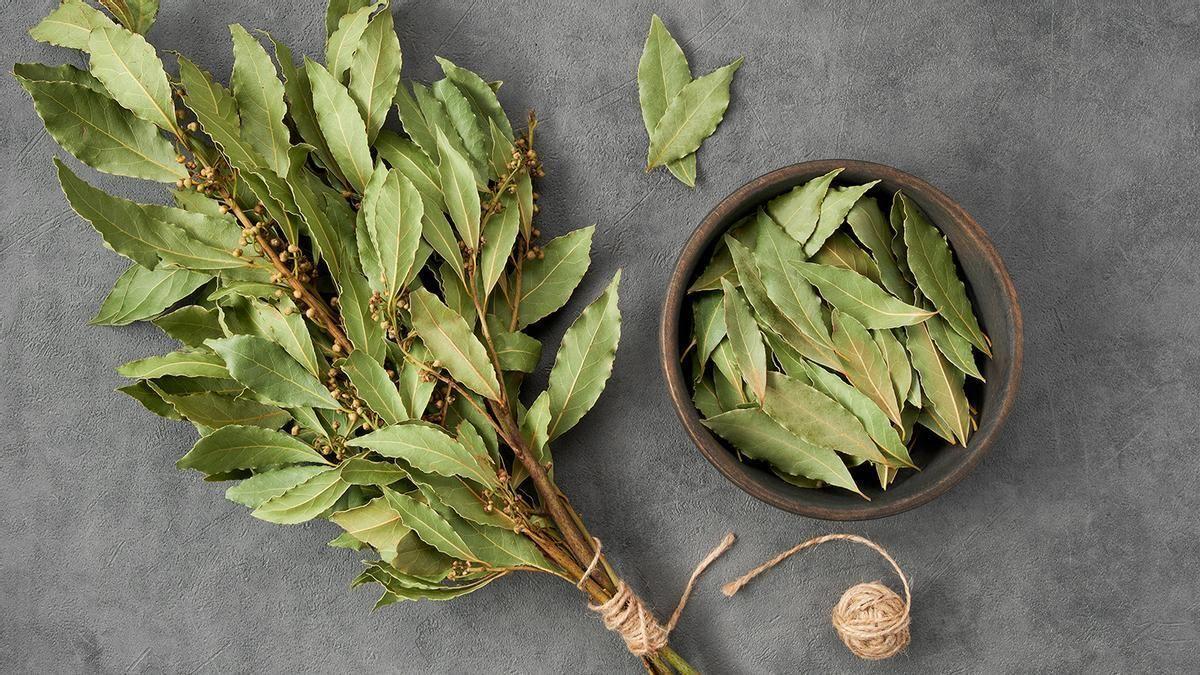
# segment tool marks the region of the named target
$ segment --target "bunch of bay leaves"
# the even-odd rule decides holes
[[[544,172],[533,143],[536,118],[516,130],[496,97],[499,85],[441,58],[442,78],[429,85],[401,80],[402,54],[389,3],[335,0],[329,4],[324,64],[306,57],[299,65],[286,45],[233,24],[230,88],[180,54],[177,77],[169,76],[157,50],[141,35],[153,27],[158,1],[120,0],[110,14],[81,0],[66,0],[30,32],[35,39],[82,52],[88,66],[19,64],[13,69],[53,138],[81,163],[101,172],[164,183],[173,205],[137,203],[96,188],[56,159],[61,186],[71,207],[94,227],[106,247],[130,260],[93,323],[114,327],[147,320],[183,344],[176,351],[131,361],[117,370],[134,381],[121,389],[157,415],[192,423],[201,437],[177,465],[231,485],[225,495],[265,521],[289,525],[324,518],[343,530],[330,544],[370,554],[357,584],[373,582],[384,588],[379,603],[462,597],[518,570],[565,578],[599,604],[610,599],[620,584],[553,478],[551,443],[573,428],[597,401],[610,376],[620,335],[617,275],[564,333],[544,391],[529,392],[521,385],[543,360],[535,325],[564,306],[588,271],[594,228],[577,229],[544,243],[532,221],[537,210],[533,180]],[[683,663],[668,647],[643,659],[656,672],[667,672],[666,654]]]
[[[840,168],[774,198],[730,228],[689,290],[694,332],[688,355],[695,385],[694,402],[706,425],[748,459],[765,463],[778,477],[800,487],[835,487],[862,494],[852,468],[869,466],[885,490],[901,470],[915,468],[910,451],[922,426],[951,444],[966,444],[977,422],[967,394],[966,377],[983,380],[974,352],[990,356],[990,345],[976,318],[948,242],[912,199],[897,191],[885,214],[872,190],[879,181],[858,185],[835,185]]]

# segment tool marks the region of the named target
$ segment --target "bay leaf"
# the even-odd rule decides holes
[[[427,154],[412,141],[389,130],[381,130],[375,141],[374,146],[379,156],[393,169],[399,171],[413,183],[425,202],[435,204],[439,211],[445,209],[440,184],[440,177],[436,166]]]
[[[767,203],[766,210],[772,219],[795,241],[802,245],[808,241],[818,224],[821,212],[821,206],[831,184],[842,169],[835,169],[825,175],[812,179],[784,194],[774,198]]]
[[[214,80],[211,75],[182,56],[177,56],[180,78],[185,90],[184,101],[188,108],[195,114],[200,125],[221,150],[232,165],[240,171],[250,174],[257,169],[266,166],[266,162],[242,136],[236,101],[232,94]]]
[[[462,317],[442,303],[436,296],[423,288],[411,292],[409,297],[413,328],[436,359],[440,360],[454,378],[470,389],[494,400],[499,400],[499,384],[493,367],[483,346]]]
[[[232,24],[230,28],[233,41],[234,64],[231,82],[234,97],[237,103],[243,137],[265,161],[267,167],[280,176],[287,176],[289,163],[290,135],[284,123],[286,108],[284,100],[285,91],[274,65],[261,43],[239,24]]]
[[[901,198],[904,211],[904,241],[907,249],[908,263],[923,295],[929,299],[950,327],[987,355],[991,355],[988,339],[983,333],[972,309],[965,285],[959,276],[949,244],[945,237],[925,216],[918,206],[903,194]]]
[[[551,417],[547,438],[553,440],[573,427],[595,403],[604,389],[611,374],[620,335],[621,322],[618,304],[618,289],[621,275],[618,271],[604,292],[584,310],[564,334],[548,382],[549,409]]]
[[[80,50],[85,52],[89,51],[91,33],[96,29],[115,28],[116,24],[104,13],[81,0],[64,0],[60,5],[29,31],[31,37],[36,40],[57,46]]]
[[[436,163],[439,158],[435,133],[436,127],[427,120],[419,102],[415,98],[414,92],[424,91],[419,83],[411,83],[413,92],[401,82],[394,100],[404,131],[420,149]],[[427,91],[422,97],[428,96]]]
[[[647,163],[649,169],[680,159],[696,151],[702,142],[713,133],[723,118],[729,103],[729,93],[731,80],[743,61],[740,57],[732,63],[694,80],[685,85],[668,104],[652,133]]]
[[[279,524],[297,524],[317,517],[335,505],[351,486],[341,479],[339,472],[332,470],[317,474],[281,495],[272,498],[262,504],[250,514],[256,518]]]
[[[704,293],[695,298],[692,302],[693,316],[693,335],[696,342],[697,355],[701,364],[706,363],[721,340],[725,338],[727,334],[724,309],[723,291],[722,294],[712,293]]]
[[[422,376],[425,371],[408,358],[400,357],[397,362],[401,363],[400,367],[398,387],[406,408],[413,417],[419,419],[424,415],[435,386],[435,382],[425,380]],[[431,361],[432,357],[420,339],[414,338],[409,353],[413,360],[422,363]]]
[[[560,309],[568,300],[590,265],[590,252],[595,226],[591,226],[575,230],[552,240],[543,247],[544,256],[524,263],[520,292],[518,328],[524,328]]]
[[[435,473],[444,476],[464,476],[484,485],[496,485],[496,476],[488,470],[465,448],[456,440],[436,426],[418,422],[391,425],[347,441],[348,446],[367,448],[383,456],[402,459],[420,471]]]
[[[357,393],[358,397],[364,401],[370,409],[380,416],[388,424],[397,424],[410,418],[396,384],[391,380],[383,367],[371,356],[361,351],[354,351],[347,357],[341,360],[337,364],[349,378]]]
[[[805,253],[810,257],[816,254],[832,234],[845,220],[846,216],[855,203],[871,188],[880,181],[876,180],[863,185],[842,187],[834,187],[829,190],[822,201],[820,214],[817,225],[812,234],[804,245]]]
[[[152,271],[136,264],[130,267],[121,275],[103,303],[98,313],[89,323],[96,325],[120,326],[147,319],[159,315],[210,280],[211,276],[177,268],[162,268]]]
[[[145,34],[153,24],[159,8],[159,0],[99,0],[101,4],[110,10],[126,28],[137,33]]]
[[[893,234],[888,218],[883,214],[875,198],[867,196],[856,202],[846,216],[846,220],[857,238],[870,251],[879,270],[879,282],[891,293],[902,300],[911,304],[914,300],[912,288],[905,279],[891,245]]]
[[[835,311],[833,315],[833,339],[844,366],[844,371],[851,384],[877,404],[893,422],[900,425],[900,408],[888,364],[875,342],[865,327],[850,315]]]
[[[721,279],[728,279],[733,285],[738,286],[740,282],[737,277],[736,270],[730,252],[722,239],[716,246],[705,267],[696,278],[688,289],[688,293],[697,293],[706,291],[721,290]]]
[[[259,427],[276,431],[291,419],[288,413],[276,407],[263,404],[252,400],[207,392],[186,395],[163,394],[163,399],[169,403],[184,417],[193,422],[215,430],[231,425]]]
[[[507,141],[512,141],[514,137],[513,129],[492,87],[474,72],[456,65],[447,59],[435,56],[447,80],[456,84],[470,100],[477,113],[490,124],[496,126]]]
[[[138,380],[130,384],[116,389],[116,390],[129,396],[139,403],[147,410],[161,417],[174,420],[182,420],[182,418],[172,405],[166,402],[158,391],[145,380]]]
[[[924,321],[935,313],[904,303],[889,294],[869,279],[853,271],[814,263],[791,261],[789,266],[817,288],[826,301],[844,313],[851,316],[868,328],[882,329],[910,325]]]
[[[227,489],[225,495],[229,500],[250,508],[256,508],[271,499],[281,495],[318,474],[333,471],[332,467],[320,465],[293,465],[256,474]]]
[[[304,143],[312,147],[315,161],[339,180],[346,181],[333,159],[332,154],[322,134],[313,105],[312,94],[312,87],[305,68],[297,68],[291,51],[287,46],[272,38],[272,42],[284,79],[285,94],[289,116]],[[293,166],[299,163],[294,159],[288,163]]]
[[[733,356],[742,377],[758,401],[763,401],[766,394],[766,351],[758,325],[745,298],[727,281],[723,281],[723,310],[730,344]]]
[[[767,222],[761,227],[755,256],[750,256],[740,248],[736,260],[747,260],[743,267],[753,268],[757,264],[759,283],[770,302],[778,307],[781,321],[771,320],[774,325],[790,324],[798,333],[807,338],[807,342],[797,339],[789,339],[793,347],[817,362],[836,368],[839,364],[827,323],[821,311],[821,300],[811,284],[791,266],[790,262],[801,260],[802,254],[799,245],[771,222]]]
[[[336,29],[328,36],[325,49],[325,62],[329,73],[338,81],[343,81],[343,75],[349,68],[370,20],[372,12],[377,8],[379,3],[371,2],[339,17]]]
[[[382,364],[387,350],[387,342],[383,330],[377,321],[371,317],[370,302],[371,290],[367,281],[355,268],[347,271],[337,277],[339,291],[339,307],[348,338],[356,350],[363,351]]]
[[[502,210],[498,213],[491,215],[483,226],[481,250],[478,263],[479,267],[478,276],[481,298],[487,298],[509,263],[510,256],[514,255],[514,247],[520,226],[520,213],[513,196],[505,194],[500,201]]]
[[[845,465],[834,450],[806,442],[781,425],[766,413],[757,408],[740,408],[703,420],[704,424],[748,457],[766,462],[786,473],[816,479],[861,494],[853,478]]]
[[[424,214],[422,222],[422,237],[439,255],[445,263],[449,264],[459,279],[465,281],[466,276],[462,254],[459,243],[449,222],[444,214],[436,204],[423,196],[424,205]]]
[[[496,355],[502,370],[529,373],[534,372],[539,364],[542,350],[542,345],[540,341],[519,331],[507,332],[489,316],[489,323],[491,338],[496,350]]]
[[[492,502],[477,485],[460,477],[446,477],[431,473],[417,472],[412,477],[414,482],[421,488],[422,492],[430,502],[443,504],[464,519],[475,523],[512,530],[517,528],[516,522],[501,509],[499,505]]]
[[[471,101],[456,84],[446,78],[433,83],[431,90],[434,96],[441,102],[446,114],[446,119],[452,127],[446,133],[457,133],[465,152],[464,157],[469,160],[476,178],[487,177],[489,173],[491,143],[490,134],[482,116],[478,115]]]
[[[35,109],[45,124],[47,132],[65,149],[82,162],[100,171],[112,174],[165,182],[172,182],[187,176],[186,170],[174,160],[174,149],[154,125],[131,114],[102,92],[82,84],[65,81],[43,81],[26,78],[21,73],[28,70],[17,69],[17,79],[33,99]]]
[[[872,336],[887,365],[897,398],[902,407],[912,388],[913,369],[903,345],[891,330],[878,330],[872,332]]]
[[[320,130],[338,167],[357,192],[362,192],[374,168],[370,153],[365,124],[356,104],[345,87],[320,64],[306,59],[305,68],[312,90],[313,107]]]
[[[479,246],[481,208],[480,199],[472,168],[466,158],[451,145],[445,133],[439,128],[436,133],[439,161],[438,166],[440,183],[451,220],[463,241],[469,248],[474,249]]]
[[[735,358],[730,340],[726,338],[721,341],[713,352],[712,359],[718,375],[714,380],[716,393],[722,408],[727,410],[735,408],[750,402],[750,398],[746,394],[742,376]]]
[[[409,477],[409,472],[392,462],[382,462],[372,461],[359,456],[346,460],[340,467],[343,480],[353,485],[366,485],[387,486]]]
[[[945,427],[965,446],[971,430],[970,409],[963,387],[965,375],[943,357],[936,347],[927,325],[919,324],[906,329],[906,348],[919,375],[923,394],[924,410],[945,421]]]
[[[402,62],[401,48],[394,27],[394,21],[390,8],[386,8],[374,16],[367,24],[349,66],[350,79],[349,92],[357,104],[365,122],[369,141],[375,140],[383,125],[399,85]]]
[[[13,68],[13,74],[20,80],[26,80],[34,82],[63,82],[81,86],[107,97],[107,93],[102,83],[88,72],[69,64],[63,64],[53,65],[37,63],[14,63]],[[149,125],[151,129],[156,129],[153,125]]]
[[[139,117],[172,134],[180,134],[170,88],[164,68],[154,49],[141,35],[116,27],[96,27],[90,34],[88,45],[90,56],[90,72],[103,83],[106,89],[119,104]]]
[[[686,57],[678,44],[670,34],[657,15],[652,15],[651,25],[638,66],[638,82],[639,98],[644,124],[648,135],[652,137],[654,130],[670,102],[684,86],[693,81]],[[695,186],[696,168],[695,152],[680,159],[667,164],[669,170],[682,182],[691,187]]]
[[[477,558],[492,568],[507,568],[530,567],[557,573],[560,569],[551,563],[529,538],[510,530],[477,523],[457,516],[451,513],[447,519],[454,524],[455,531],[459,533]]]
[[[287,434],[254,426],[229,425],[216,430],[198,440],[191,450],[177,462],[178,469],[192,468],[207,474],[212,474],[239,469],[257,469],[289,464],[329,464],[326,459],[303,442]]]
[[[221,357],[208,351],[182,350],[163,355],[149,357],[129,362],[117,368],[118,374],[131,379],[154,379],[165,376],[226,378],[230,375]]]
[[[311,374],[279,345],[261,337],[250,335],[237,335],[230,337],[205,341],[224,359],[231,375],[264,400],[283,407],[305,406],[336,409],[339,405],[316,377]]]
[[[377,194],[365,194],[363,204],[368,230],[380,261],[382,274],[386,280],[385,297],[390,298],[396,295],[411,272],[421,238],[424,207],[421,197],[414,185],[398,170],[386,171]]]

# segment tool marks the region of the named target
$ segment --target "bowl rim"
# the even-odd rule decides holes
[[[764,174],[748,182],[718,202],[686,240],[670,276],[661,314],[659,335],[661,366],[676,414],[694,444],[711,464],[732,483],[759,500],[781,509],[804,516],[827,520],[867,520],[891,516],[922,506],[943,494],[969,474],[986,454],[1014,406],[1023,368],[1023,320],[1015,287],[1004,263],[985,231],[962,207],[928,182],[894,167],[868,161],[845,159],[825,159],[791,164]],[[690,391],[680,360],[679,333],[688,287],[704,252],[755,194],[765,189],[812,175],[822,175],[837,168],[887,177],[943,208],[957,220],[996,276],[1011,310],[1013,329],[1013,357],[1000,394],[996,422],[974,435],[961,460],[951,471],[921,491],[884,503],[868,502],[852,507],[818,505],[798,497],[785,496],[752,480],[746,467],[704,426],[691,400]]]

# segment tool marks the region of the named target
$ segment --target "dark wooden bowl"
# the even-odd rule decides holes
[[[991,445],[1014,404],[1022,367],[1022,318],[1015,289],[1003,263],[983,229],[955,202],[921,179],[885,165],[853,160],[821,160],[787,166],[755,179],[725,198],[712,210],[686,242],[671,278],[663,309],[660,334],[661,360],[669,391],[681,422],[700,451],[724,476],[751,495],[774,506],[805,516],[831,520],[861,520],[890,516],[927,503],[960,481],[977,465]],[[690,340],[691,320],[686,291],[717,241],[733,223],[773,197],[838,167],[845,167],[836,182],[858,184],[877,179],[881,181],[870,193],[889,205],[892,194],[899,189],[916,202],[949,239],[967,283],[980,322],[992,341],[993,356],[982,365],[986,383],[969,392],[973,404],[979,409],[979,428],[965,447],[949,445],[929,433],[919,440],[912,454],[921,471],[904,471],[886,491],[868,488],[869,481],[860,481],[870,501],[838,489],[803,489],[786,483],[765,470],[739,461],[733,451],[704,426],[691,400],[691,385],[681,363],[681,351]]]

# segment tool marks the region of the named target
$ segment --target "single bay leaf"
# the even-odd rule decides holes
[[[128,385],[115,389],[129,396],[138,402],[149,411],[161,417],[174,420],[183,420],[177,410],[162,398],[161,394],[145,380],[138,380]]]
[[[207,351],[182,350],[159,356],[153,356],[129,362],[117,368],[118,375],[134,379],[153,379],[169,375],[185,377],[203,377],[224,378],[230,376],[224,362],[220,356]]]
[[[122,108],[105,93],[75,82],[34,80],[23,77],[18,69],[17,79],[33,98],[35,108],[45,124],[48,133],[65,149],[82,162],[100,171],[113,174],[166,182],[171,182],[187,176],[186,170],[174,160],[174,149],[153,124],[138,118]]]
[[[418,422],[391,425],[347,441],[347,445],[369,449],[383,456],[402,459],[421,471],[436,473],[443,476],[464,476],[484,485],[495,485],[496,477],[485,470],[469,451],[438,427]]]
[[[927,323],[931,337],[941,353],[957,368],[965,374],[984,382],[984,378],[975,362],[971,344],[966,338],[955,332],[941,316],[932,317]]]
[[[207,474],[212,474],[238,469],[256,469],[288,464],[329,464],[326,459],[303,442],[289,435],[276,431],[253,426],[230,425],[220,428],[201,438],[190,451],[176,463],[180,469],[192,468]]]
[[[854,318],[868,328],[892,328],[918,323],[930,317],[933,313],[902,302],[889,294],[869,279],[851,270],[805,262],[792,262],[789,266],[820,290],[821,294],[831,305]]]
[[[421,197],[414,185],[398,170],[387,171],[376,195],[364,195],[364,207],[367,212],[367,226],[381,265],[381,272],[385,280],[385,297],[390,298],[397,294],[408,277],[413,265],[421,238],[424,207]]]
[[[279,429],[292,418],[288,413],[276,407],[263,404],[252,400],[207,392],[183,395],[163,394],[164,400],[173,405],[182,416],[193,422],[215,430],[231,425],[259,427],[272,430]]]
[[[466,277],[463,258],[459,243],[451,226],[444,214],[436,204],[423,196],[425,206],[422,224],[422,238],[436,251],[446,264],[450,265],[458,278],[465,281]]]
[[[340,17],[336,28],[329,36],[326,42],[325,61],[328,71],[337,81],[342,81],[344,73],[350,68],[352,60],[368,25],[372,13],[379,4],[372,2]]]
[[[820,217],[822,203],[832,182],[843,169],[836,169],[826,174],[811,180],[767,202],[766,210],[772,219],[795,241],[802,245],[807,242],[816,228]]]
[[[950,431],[947,423],[930,410],[921,410],[916,421],[917,423],[931,431],[936,435],[951,445],[956,445],[958,441],[953,433]]]
[[[888,220],[873,197],[862,197],[851,209],[845,218],[855,235],[872,254],[879,270],[879,280],[886,289],[900,299],[911,304],[914,300],[912,288],[905,279],[891,245],[893,234]]]
[[[339,301],[342,318],[346,328],[347,336],[356,350],[362,350],[381,364],[387,352],[387,343],[382,327],[371,316],[370,304],[371,290],[367,281],[357,269],[348,269],[338,277]]]
[[[376,4],[377,0],[330,0],[326,5],[325,23],[326,39],[334,33],[338,28],[341,20],[345,15],[353,14],[359,10]]]
[[[402,356],[396,359],[400,366],[398,387],[406,408],[415,419],[423,416],[430,400],[436,383],[423,379],[424,369],[416,364],[433,360],[423,342],[415,338],[408,352],[411,359]]]
[[[573,427],[596,402],[610,377],[620,336],[620,313],[618,305],[618,289],[621,275],[618,271],[603,294],[586,308],[563,336],[548,382],[549,409],[551,418],[548,430],[548,440],[552,440]]]
[[[284,493],[265,502],[253,511],[251,515],[260,519],[279,524],[295,524],[307,521],[317,517],[335,505],[351,486],[341,479],[339,472],[331,470],[320,473]]]
[[[384,368],[372,357],[361,351],[354,351],[347,357],[338,362],[338,366],[346,373],[360,398],[388,424],[397,424],[410,418],[396,385],[389,377]]]
[[[438,166],[440,183],[451,220],[463,241],[471,249],[478,247],[480,235],[480,199],[473,172],[466,158],[451,145],[446,134],[439,128],[437,134],[437,145],[440,159]]]
[[[459,382],[474,391],[494,400],[499,400],[499,386],[494,369],[488,358],[485,348],[472,333],[465,320],[426,289],[417,289],[409,295],[413,327],[429,350]]]
[[[761,333],[747,301],[728,281],[723,281],[723,309],[729,340],[734,358],[742,377],[758,401],[763,401],[766,394],[766,354]]]
[[[590,225],[556,238],[543,247],[544,257],[525,262],[520,293],[518,328],[523,328],[547,316],[562,307],[568,300],[590,265],[590,250],[595,227]]]
[[[356,104],[345,87],[321,65],[306,59],[305,69],[312,88],[313,107],[321,133],[326,141],[335,162],[352,186],[361,194],[373,170],[365,124]]]
[[[14,63],[13,68],[13,74],[20,80],[26,80],[34,82],[63,82],[78,85],[107,96],[103,84],[88,72],[69,64],[52,65],[36,63]]]
[[[451,513],[447,515],[447,520],[453,523],[456,532],[460,534],[474,555],[490,567],[499,568],[530,567],[555,572],[560,570],[546,558],[529,538],[507,529],[476,523]]]
[[[723,238],[717,245],[703,270],[688,289],[688,293],[694,293],[717,290],[721,290],[721,279],[727,278],[735,286],[741,285],[730,253]]]
[[[209,275],[192,272],[183,269],[162,267],[156,270],[150,270],[134,264],[122,274],[104,301],[96,317],[91,320],[92,325],[124,325],[157,316],[211,279]]]
[[[483,242],[479,259],[479,279],[481,295],[485,298],[489,295],[509,262],[518,233],[520,222],[520,214],[514,198],[510,195],[505,195],[501,200],[502,210],[488,219],[483,227]]]
[[[289,116],[304,142],[313,148],[312,152],[317,162],[339,179],[344,180],[344,176],[339,171],[321,131],[313,105],[311,84],[305,68],[296,68],[291,50],[285,45],[272,38],[277,60],[285,79],[284,86]],[[289,165],[299,164],[293,159]]]
[[[386,7],[370,20],[362,35],[349,67],[350,78],[349,91],[356,103],[365,122],[369,141],[375,140],[383,125],[399,85],[402,60],[400,44],[394,28],[394,21],[390,8]]]
[[[230,337],[206,341],[225,361],[232,376],[265,400],[284,407],[308,406],[319,408],[339,408],[338,404],[317,378],[310,373],[279,345],[260,337],[251,335],[237,335]]]
[[[89,51],[91,33],[96,29],[115,28],[116,24],[104,13],[81,0],[64,0],[60,5],[29,31],[33,39],[57,46],[80,50],[85,52]]]
[[[262,167],[266,167],[266,162],[242,135],[236,100],[230,92],[213,80],[212,76],[182,56],[177,56],[180,78],[185,90],[184,103],[195,114],[202,128],[221,149],[231,164],[240,171],[250,174]]]
[[[706,363],[722,339],[726,338],[727,330],[725,320],[723,294],[711,293],[704,293],[693,299],[693,333],[696,344],[697,354],[701,364]]]
[[[789,474],[813,478],[861,494],[854,480],[844,463],[834,450],[806,442],[781,425],[766,413],[757,408],[739,408],[704,420],[704,424],[748,457],[766,462]]]
[[[683,87],[668,104],[652,133],[647,164],[649,169],[680,159],[696,151],[704,140],[713,133],[723,118],[729,103],[729,89],[734,74],[744,61],[740,58],[732,63],[694,80]]]
[[[887,365],[898,401],[903,404],[907,398],[912,386],[913,369],[903,345],[890,330],[878,330],[873,332],[873,338]],[[931,316],[931,320],[937,318]]]
[[[170,87],[163,66],[154,49],[141,35],[116,27],[100,27],[93,29],[89,38],[90,72],[103,83],[106,89],[119,104],[141,118],[170,133],[179,134]]]
[[[833,233],[845,220],[846,216],[855,203],[871,188],[880,181],[876,180],[863,185],[844,187],[834,187],[828,191],[822,201],[820,214],[817,225],[812,234],[804,245],[805,253],[809,256],[815,255]]]
[[[892,377],[886,360],[866,328],[852,316],[835,311],[833,315],[833,340],[845,367],[844,371],[851,384],[877,404],[893,422],[900,425],[900,407],[892,381]]]
[[[945,236],[930,223],[918,206],[905,196],[901,195],[904,213],[904,240],[907,251],[908,263],[923,295],[927,297],[952,329],[981,351],[990,356],[990,348],[987,338],[983,333],[973,311],[963,283],[958,274],[951,250]]]
[[[746,394],[742,376],[733,353],[733,348],[728,337],[720,342],[712,355],[712,360],[716,369],[715,390],[722,407],[728,410],[749,403],[750,399]]]
[[[256,508],[271,499],[281,495],[318,474],[332,471],[332,467],[320,465],[295,465],[258,473],[227,489],[225,495],[229,500],[250,508]]]
[[[423,91],[419,83],[412,83],[413,91],[409,90],[402,82],[398,88],[395,99],[395,103],[404,131],[420,149],[436,163],[439,158],[435,133],[436,127],[426,120],[425,115],[413,93]]]
[[[489,325],[493,344],[502,370],[526,373],[532,373],[537,367],[540,361],[542,346],[541,342],[534,338],[519,331],[507,332],[489,316]]]
[[[447,78],[434,83],[431,87],[432,94],[441,102],[453,132],[457,133],[476,177],[489,175],[489,164],[491,145],[490,134],[482,116],[478,115],[471,101],[459,87]]]
[[[234,63],[231,83],[234,97],[237,103],[243,136],[265,161],[267,166],[279,176],[287,176],[289,162],[290,136],[284,121],[286,110],[284,99],[285,92],[274,65],[262,45],[239,24],[232,24],[230,28],[233,40]]]
[[[944,427],[965,445],[969,436],[971,427],[969,404],[964,391],[964,374],[943,357],[936,347],[927,325],[919,324],[906,329],[906,346],[914,367],[919,375],[923,394],[924,410],[945,421]]]

